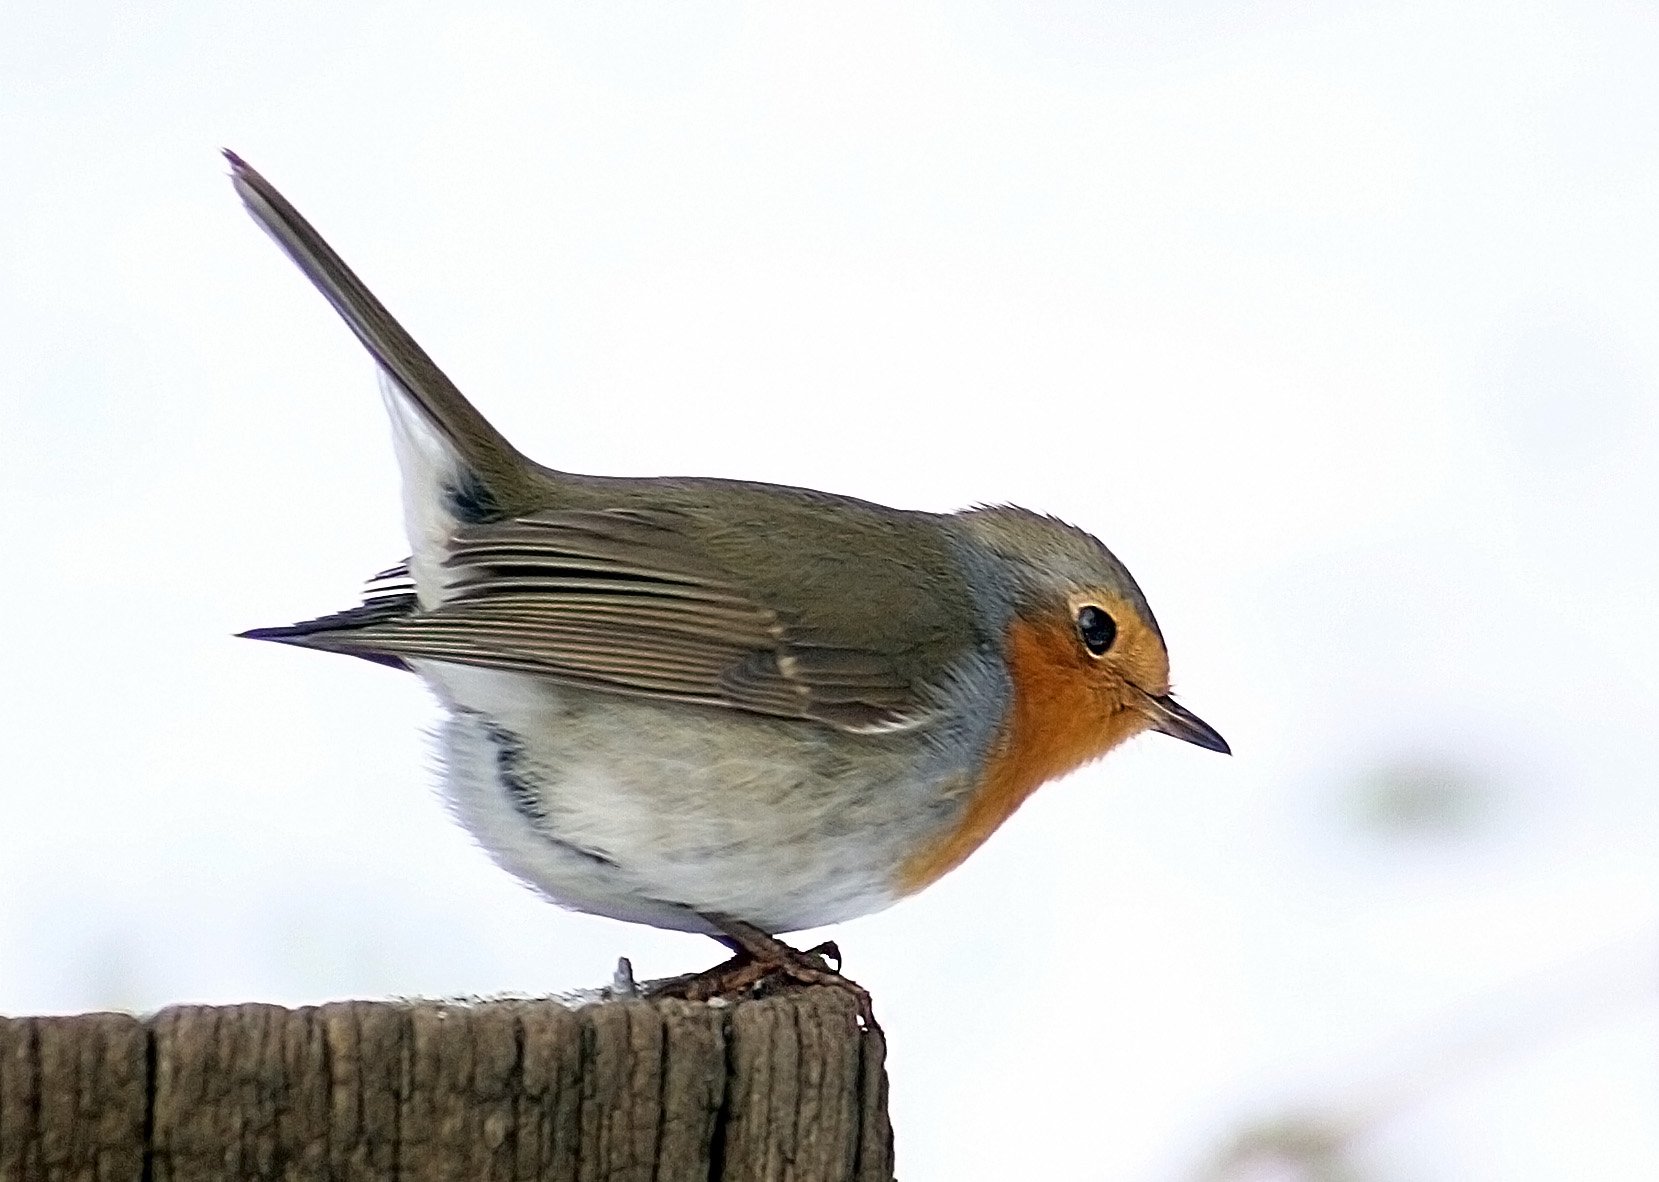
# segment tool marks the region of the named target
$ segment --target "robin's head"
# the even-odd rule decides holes
[[[1041,784],[1098,757],[1126,739],[1149,728],[1225,754],[1230,749],[1219,734],[1169,697],[1168,657],[1160,630],[1141,592],[1123,565],[1095,538],[1060,521],[1013,507],[981,507],[957,515],[983,567],[971,575],[1002,623],[1001,652],[1013,693],[977,787],[955,827],[907,859],[897,879],[901,894],[918,890],[959,864]]]
[[[1230,750],[1222,736],[1170,697],[1168,655],[1158,624],[1139,587],[1123,564],[1092,535],[1058,520],[1008,505],[971,509],[959,519],[998,559],[1011,587],[1013,613],[1004,638],[1006,656],[1018,697],[1050,739],[1042,747],[1057,747],[1055,758],[1074,767],[1135,734],[1149,728],[1225,754]]]

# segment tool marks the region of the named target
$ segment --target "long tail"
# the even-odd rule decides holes
[[[385,376],[386,395],[399,433],[400,450],[411,445],[424,453],[425,476],[446,482],[448,495],[464,502],[482,501],[485,514],[499,502],[506,509],[518,498],[531,465],[476,409],[298,211],[268,181],[233,152],[226,150],[232,181],[247,209],[331,304],[379,364]],[[420,422],[409,422],[408,409],[418,410]]]

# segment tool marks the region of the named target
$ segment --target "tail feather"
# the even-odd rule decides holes
[[[383,397],[392,422],[394,444],[402,474],[405,521],[412,553],[410,567],[422,600],[430,604],[442,600],[445,583],[442,560],[450,537],[462,525],[497,519],[528,508],[534,499],[533,466],[482,416],[298,211],[264,177],[227,149],[233,184],[251,215],[326,298],[379,364]]]
[[[513,491],[509,486],[529,463],[474,407],[317,232],[274,186],[233,152],[225,150],[233,184],[248,210],[330,303],[376,360],[386,377],[387,398],[400,433],[429,436],[420,442],[428,451],[435,444],[449,451],[458,466],[500,497]]]

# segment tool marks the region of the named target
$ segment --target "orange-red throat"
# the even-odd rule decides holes
[[[1099,757],[1147,727],[1150,719],[1136,705],[1121,676],[1098,666],[1080,646],[1069,617],[1056,613],[1054,618],[1032,619],[1015,616],[1005,635],[1005,653],[1013,688],[1008,718],[989,755],[984,772],[956,826],[903,862],[897,886],[902,895],[919,891],[962,863],[1042,784]]]

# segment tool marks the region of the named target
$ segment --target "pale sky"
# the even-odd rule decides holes
[[[1100,535],[1137,575],[1165,630],[1181,698],[1232,740],[1231,761],[1152,736],[1041,792],[963,868],[915,899],[832,931],[888,1028],[900,1173],[908,1182],[968,1178],[1195,1180],[1245,1126],[1300,1111],[1359,1122],[1346,1148],[1368,1178],[1460,1182],[1659,1177],[1659,631],[1651,624],[1659,479],[1659,10],[1624,3],[961,3],[957,4],[9,5],[0,16],[0,374],[4,659],[0,664],[0,1013],[559,990],[604,982],[622,953],[647,977],[718,960],[712,942],[560,912],[498,870],[443,813],[423,732],[436,712],[415,680],[360,662],[231,639],[232,632],[346,606],[360,579],[403,556],[396,472],[368,358],[239,207],[216,153],[232,146],[291,196],[478,404],[525,451],[560,468],[622,475],[693,473],[787,481],[925,509],[1004,500],[1059,514]]]

